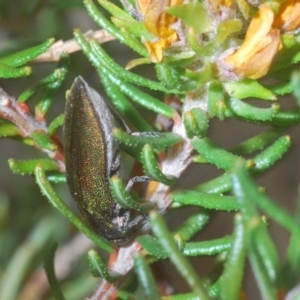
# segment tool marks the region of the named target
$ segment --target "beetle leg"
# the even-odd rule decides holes
[[[125,191],[126,189],[126,192],[129,192],[135,183],[140,182],[148,182],[153,180],[153,179],[147,176],[136,176],[132,178],[128,181]]]

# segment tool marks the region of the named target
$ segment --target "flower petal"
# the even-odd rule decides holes
[[[235,68],[236,73],[240,74],[247,78],[253,79],[257,79],[262,77],[267,74],[274,57],[278,51],[280,47],[280,31],[276,29],[270,32],[268,36],[271,41],[267,46],[259,51],[253,55],[246,61]]]
[[[278,28],[281,28],[286,31],[290,31],[298,29],[300,26],[300,0],[287,0],[281,7],[279,12],[276,17],[274,22],[274,26]]]
[[[274,57],[279,50],[281,45],[280,40],[280,31],[277,29],[272,29],[272,26],[274,18],[274,14],[271,8],[266,4],[261,6],[258,12],[252,20],[248,28],[244,42],[238,50],[232,54],[228,56],[225,60],[227,64],[233,66],[236,74],[241,75],[248,78],[255,79],[262,77],[267,73]]]

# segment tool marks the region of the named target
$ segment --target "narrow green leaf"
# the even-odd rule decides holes
[[[196,187],[197,190],[201,192],[204,192],[214,194],[221,194],[227,192],[231,189],[232,184],[231,183],[231,179],[229,174],[224,174],[220,176],[201,184]]]
[[[160,300],[161,298],[156,282],[146,261],[146,260],[141,254],[137,253],[134,258],[134,265],[135,273],[137,274],[138,280],[143,289],[144,293],[145,293],[146,299],[153,300]]]
[[[145,132],[138,134],[133,135],[125,132],[117,128],[114,128],[113,133],[114,136],[117,140],[121,147],[122,147],[126,150],[134,149],[137,153],[141,152],[144,145],[148,144],[152,146],[154,150],[159,151],[172,146],[181,141],[182,138],[179,135],[171,133],[149,132]]]
[[[201,68],[196,71],[188,70],[185,71],[185,75],[189,80],[193,80],[195,82],[199,84],[204,83],[211,82],[209,81],[214,80],[215,76],[215,72],[213,64],[208,60],[206,60]]]
[[[147,79],[132,72],[128,71],[124,69],[113,60],[104,50],[99,44],[96,40],[90,40],[90,44],[92,49],[95,53],[102,64],[104,64],[108,71],[114,75],[124,80],[135,84],[141,86],[146,87],[152,90],[156,90],[171,93],[178,93],[178,90],[170,90],[165,88],[161,83]]]
[[[24,102],[28,100],[32,95],[38,91],[38,90],[47,88],[47,87],[52,85],[50,84],[55,84],[55,86],[57,81],[61,78],[63,74],[62,69],[55,69],[52,73],[38,82],[38,83],[31,87],[27,89],[18,97],[18,101],[20,102]]]
[[[122,207],[126,208],[130,208],[143,213],[148,212],[152,207],[153,209],[153,203],[147,201],[143,202],[139,202],[132,197],[125,189],[124,185],[122,181],[119,177],[115,176],[113,176],[110,180],[110,185],[112,193],[116,202],[120,204]]]
[[[138,236],[137,239],[138,243],[142,246],[147,253],[159,259],[164,259],[168,257],[169,256],[168,254],[161,245],[157,239],[149,235]]]
[[[59,115],[49,124],[48,129],[49,134],[51,137],[54,133],[55,134],[59,127],[61,127],[64,123],[64,114],[60,114],[62,115]]]
[[[13,78],[25,77],[30,75],[31,73],[31,67],[23,67],[17,68],[9,66],[1,62],[0,63],[0,78],[8,79]]]
[[[228,257],[225,264],[224,271],[222,275],[221,284],[221,290],[220,294],[222,299],[226,300],[229,299],[239,299],[240,292],[243,278],[244,274],[244,270],[246,259],[247,242],[245,229],[241,215],[237,214],[235,218],[235,227],[233,237],[231,240],[231,245],[232,247],[228,254]]]
[[[229,96],[239,99],[252,98],[257,98],[266,100],[270,100],[272,101],[277,100],[276,96],[272,91],[268,89],[263,86],[256,80],[246,79],[246,78],[236,82],[232,81],[224,82],[223,85]]]
[[[98,0],[99,4],[113,16],[115,16],[123,19],[127,21],[131,21],[134,20],[126,11],[120,8],[111,2],[104,0]]]
[[[109,252],[113,252],[114,248],[111,243],[107,242],[106,240],[99,236],[99,234],[93,231],[87,224],[80,220],[80,218],[75,215],[62,200],[57,194],[47,179],[44,170],[38,165],[35,170],[36,181],[42,192],[47,198],[54,207],[56,208],[68,219],[83,233],[89,238],[97,245],[101,248]]]
[[[176,67],[173,67],[166,63],[161,62],[155,64],[156,74],[157,77],[167,89],[172,89],[175,87],[180,89],[178,90],[182,90],[181,82],[182,84],[181,74],[177,69]]]
[[[8,161],[10,169],[16,174],[22,174],[20,175],[31,174],[29,175],[34,174],[36,166],[39,165],[46,171],[57,171],[59,170],[58,166],[55,161],[54,161],[50,159],[41,159],[21,160],[9,159]]]
[[[280,136],[281,132],[277,130],[272,129],[257,135],[243,142],[238,146],[232,150],[233,153],[237,155],[247,155],[259,150],[262,150],[271,143],[275,141]]]
[[[277,299],[276,291],[274,283],[270,278],[269,274],[268,273],[267,267],[259,253],[255,247],[255,243],[250,241],[249,246],[249,253],[250,263],[257,283],[263,300]],[[263,239],[262,241],[259,242],[263,242]]]
[[[184,112],[184,124],[187,134],[189,138],[193,138],[195,136],[201,138],[206,136],[209,124],[208,119],[207,113],[203,110],[199,108],[194,108],[189,111]]]
[[[146,49],[141,43],[137,44],[137,40],[133,37],[129,35],[128,34],[125,38],[124,31],[123,33],[109,21],[105,18],[103,14],[101,13],[93,2],[92,0],[84,0],[84,4],[89,14],[98,25],[106,30],[112,35],[116,37],[120,42],[126,44],[142,56],[147,57],[148,53]]]
[[[0,138],[3,137],[10,137],[19,136],[19,130],[17,126],[11,123],[5,122],[1,123],[0,124]]]
[[[181,191],[177,190],[171,194],[172,201],[178,202],[185,205],[191,205],[200,206],[209,209],[229,211],[235,211],[239,210],[239,205],[237,202],[235,197],[231,196],[225,196],[213,194],[210,194],[192,190],[190,191]]]
[[[112,73],[109,73],[107,69],[103,68],[102,67],[102,72],[108,76],[112,82],[120,88],[120,90],[134,101],[144,107],[158,114],[160,114],[170,118],[174,117],[174,116],[176,112],[174,108],[164,103],[150,95],[140,90],[131,84],[123,81],[118,77],[113,75]]]
[[[276,95],[282,96],[291,93],[293,89],[292,84],[291,82],[284,82],[286,83],[279,84],[277,83],[276,85],[272,86],[268,86],[268,89],[274,93]]]
[[[89,43],[86,39],[81,31],[77,28],[75,29],[74,30],[74,36],[76,41],[81,48],[83,52],[87,57],[93,65],[94,67],[98,69],[98,73],[101,67],[98,58],[92,49]]]
[[[211,81],[208,85],[208,110],[211,117],[217,117],[221,120],[224,118],[225,98],[223,87],[219,81]]]
[[[148,144],[147,144],[143,147],[141,157],[145,174],[152,179],[156,181],[161,182],[167,185],[174,185],[177,179],[175,176],[167,175],[163,174],[160,169],[154,153],[152,147]]]
[[[50,38],[43,43],[37,46],[32,47],[18,52],[13,53],[13,54],[6,57],[0,59],[0,63],[2,63],[12,67],[17,67],[23,65],[32,60],[49,49],[55,41],[55,39],[54,38]]]
[[[176,230],[176,235],[177,235],[181,236],[184,241],[188,241],[205,226],[209,220],[212,213],[208,210],[201,209],[201,212],[191,216],[186,220],[180,228]]]
[[[114,281],[118,280],[118,277],[112,277],[109,273],[107,268],[99,254],[94,250],[92,249],[88,251],[88,256],[89,268],[91,273],[93,277],[100,277],[111,283],[116,282]]]
[[[53,142],[48,134],[44,132],[40,131],[35,131],[31,133],[31,136],[33,139],[37,144],[37,145],[43,149],[47,149],[48,150],[53,151],[57,150],[57,145],[54,143]]]
[[[66,54],[62,54],[58,63],[58,66],[57,71],[58,69],[57,79],[53,82],[45,86],[43,94],[35,108],[35,114],[40,117],[41,116],[45,116],[45,115],[48,111],[51,105],[56,94],[61,86],[62,83],[68,71],[69,61],[69,56]]]
[[[66,183],[66,175],[61,173],[51,173],[53,174],[49,173],[51,174],[47,174],[47,180],[48,178],[49,182],[60,183]]]
[[[101,76],[104,74],[99,73],[102,82],[104,86],[106,92],[113,104],[116,109],[125,120],[127,121],[140,131],[153,131],[152,127],[147,121],[144,116],[142,116],[134,106],[128,101],[126,97],[115,84],[114,84],[105,76]]]
[[[285,136],[281,137],[271,145],[259,154],[252,160],[255,164],[254,168],[252,172],[258,172],[260,173],[268,169],[277,161],[282,158],[283,155],[287,152],[291,145],[291,140],[289,136]]]
[[[298,229],[297,231],[293,231],[290,237],[290,238],[287,250],[287,259],[286,265],[282,273],[284,274],[283,278],[282,279],[286,286],[288,290],[293,287],[298,282],[300,275],[299,271],[300,269],[300,257],[299,255],[300,251],[300,247]],[[298,190],[298,196],[296,209],[294,218],[297,223],[300,224],[300,190]]]
[[[63,300],[65,299],[61,291],[59,284],[55,275],[54,264],[54,260],[55,252],[57,248],[58,244],[56,243],[52,243],[52,244],[46,251],[44,261],[44,266],[47,277],[51,288],[51,292],[52,292],[55,299],[58,300]]]
[[[188,256],[209,256],[218,254],[229,251],[232,247],[233,241],[233,237],[229,236],[230,237],[226,237],[212,240],[208,241],[196,242],[192,242],[186,243],[184,249],[183,253]],[[231,298],[229,299],[233,299],[235,298]]]
[[[210,298],[201,280],[198,275],[189,262],[185,256],[181,253],[176,244],[173,237],[168,230],[162,216],[160,216],[158,212],[152,211],[150,214],[150,221],[152,229],[155,235],[164,249],[169,255],[172,262],[182,276],[186,281],[193,291],[199,297],[203,300],[209,300]]]
[[[219,146],[215,144],[208,138],[204,138],[200,139],[196,139],[192,141],[192,144],[195,149],[209,162],[215,165],[219,168],[223,169],[227,171],[231,170],[234,165],[236,161],[239,157],[233,154]]]
[[[264,123],[269,124],[277,126],[285,126],[283,127],[294,125],[298,125],[300,122],[300,111],[298,108],[297,110],[289,111],[281,111],[277,114],[274,117],[270,122],[266,122]]]
[[[245,102],[239,100],[235,98],[231,97],[229,101],[230,107],[235,114],[248,120],[257,121],[269,121],[273,119],[279,111],[279,107],[278,104],[274,104],[269,108],[261,108],[253,106]]]
[[[266,195],[260,192],[250,177],[243,170],[239,168],[237,171],[237,175],[239,179],[239,183],[242,189],[247,192],[247,197],[253,202],[261,209],[263,210],[266,215],[268,215],[282,226],[291,232],[296,233],[297,231],[300,240],[300,230],[299,223],[294,220],[291,215],[287,212],[281,207],[272,202]]]
[[[114,17],[111,17],[111,20],[114,25],[119,28],[126,28],[127,31],[132,34],[136,37],[140,39],[144,38],[145,36],[148,41],[150,34],[147,30],[144,23],[133,19],[129,20],[126,20],[117,16]],[[111,2],[105,1],[106,2],[110,3]]]
[[[264,266],[270,281],[274,282],[278,279],[279,263],[279,257],[275,246],[262,221],[255,205],[256,199],[253,198],[253,193],[256,193],[257,187],[253,185],[248,185],[249,181],[249,177],[244,166],[240,161],[236,166],[236,171],[232,175],[233,189],[234,193],[238,200],[245,224],[251,242],[249,247],[254,251],[253,254],[256,260],[256,251],[258,252],[259,258]]]

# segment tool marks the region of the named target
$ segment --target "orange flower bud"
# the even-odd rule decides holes
[[[284,2],[280,9],[280,10],[276,17],[274,22],[274,26],[277,28],[281,28],[286,31],[290,31],[298,29],[300,26],[300,0],[289,0],[285,2]]]
[[[177,36],[176,31],[175,33],[164,39],[160,39],[156,41],[152,41],[144,42],[145,45],[147,49],[150,54],[152,62],[158,62],[162,60],[163,56],[163,50],[168,48],[171,45],[177,40]]]
[[[177,18],[166,12],[165,8],[169,6],[177,5],[181,4],[183,0],[152,0],[148,6],[144,16],[144,21],[145,25],[149,32],[159,39],[155,41],[148,41],[144,43],[148,50],[151,56],[152,61],[155,62],[161,61],[163,57],[163,50],[167,48],[171,45],[178,40],[178,36],[175,30],[170,27],[177,21]],[[143,5],[147,5],[146,2],[148,1],[145,1]]]
[[[280,31],[277,29],[272,29],[272,26],[274,18],[274,13],[268,5],[262,5],[259,11],[252,20],[248,28],[244,42],[238,50],[232,54],[228,56],[225,60],[228,64],[233,66],[237,74],[248,78],[255,79],[262,77],[267,73],[269,69],[274,57],[281,47],[280,38]]]

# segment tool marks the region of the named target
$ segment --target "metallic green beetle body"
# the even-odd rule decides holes
[[[111,192],[109,180],[114,174],[122,177],[121,168],[121,153],[118,146],[112,135],[112,129],[115,127],[122,127],[114,118],[105,102],[95,90],[91,89],[81,77],[76,78],[68,95],[65,112],[64,137],[64,147],[67,175],[67,181],[71,192],[82,215],[101,236],[118,244],[126,243],[130,237],[132,230],[130,223],[130,210],[122,208],[115,201]]]

